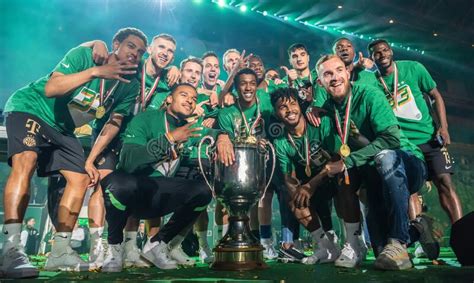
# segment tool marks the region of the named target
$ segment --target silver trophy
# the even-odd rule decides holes
[[[244,270],[261,269],[267,267],[263,259],[263,247],[250,231],[248,214],[250,210],[264,195],[273,175],[275,167],[275,152],[271,143],[266,143],[266,147],[262,148],[258,141],[254,142],[255,138],[243,140],[238,140],[234,143],[235,161],[232,165],[227,167],[212,156],[207,155],[211,164],[211,173],[213,177],[210,183],[203,169],[200,155],[198,156],[200,168],[208,185],[216,199],[223,204],[229,214],[229,229],[214,249],[215,259],[210,268],[218,270]],[[210,144],[210,149],[214,144],[214,138],[207,136],[200,141],[198,153],[207,140]],[[266,163],[272,156],[272,169],[267,183],[266,177]],[[271,149],[271,155],[267,148]]]

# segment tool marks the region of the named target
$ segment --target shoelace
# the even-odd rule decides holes
[[[349,258],[353,258],[355,253],[354,249],[348,244],[350,243],[345,243],[343,248],[341,252],[341,254],[342,254],[348,257]]]
[[[403,253],[403,249],[397,246],[392,244],[393,245],[388,246],[387,248],[383,250],[381,254],[384,254],[390,257],[393,257],[397,255],[398,254]]]

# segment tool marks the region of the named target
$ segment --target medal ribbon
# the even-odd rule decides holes
[[[103,106],[104,104],[110,96],[112,94],[119,83],[119,81],[116,81],[112,88],[108,91],[107,92],[104,98],[105,86],[105,79],[101,79],[99,89],[100,89],[99,96],[99,106]]]
[[[170,130],[169,129],[169,125],[166,114],[167,114],[165,110],[164,114],[165,128],[166,135],[169,135]],[[171,145],[171,148],[172,160],[174,160],[178,158],[178,156],[175,149],[175,145]]]
[[[347,144],[348,136],[348,131],[350,123],[349,124],[350,118],[350,113],[352,96],[352,92],[350,92],[349,95],[345,113],[343,128],[344,126],[344,132],[342,132],[342,131],[339,119],[339,113],[336,107],[337,106],[334,106],[335,114],[335,119],[337,131],[343,145]]]
[[[395,109],[397,109],[398,105],[398,92],[397,94],[398,88],[398,72],[397,67],[395,62],[393,62],[394,68],[393,87],[393,92],[390,92],[387,85],[384,80],[380,75],[379,80],[383,86],[386,93],[392,97],[394,104]]]
[[[250,127],[248,123],[245,115],[241,108],[239,103],[237,103],[239,109],[243,118],[246,130],[247,137],[251,135],[252,132],[258,124],[258,123],[261,118],[260,107],[258,99],[256,99],[257,109],[257,115],[251,127]]]
[[[310,150],[308,140],[306,125],[306,122],[305,124],[304,143],[305,153],[305,157],[303,157],[303,156],[298,149],[291,135],[288,132],[288,138],[292,145],[295,149],[298,154],[301,158],[303,160],[305,160],[306,166],[309,167],[310,165],[310,161],[309,154]]]
[[[156,89],[160,79],[160,76],[157,77],[154,82],[152,86],[152,87],[148,93],[146,93],[146,72],[145,67],[146,63],[144,63],[142,69],[141,89],[141,102],[142,110],[145,111],[146,105],[150,98],[153,94]]]

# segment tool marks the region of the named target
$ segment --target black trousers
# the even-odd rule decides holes
[[[157,235],[153,237],[152,242],[158,240],[167,243],[185,228],[193,224],[196,220],[201,212],[206,209],[212,198],[210,191],[204,183],[196,180],[186,180],[181,178],[167,177],[158,177],[138,176],[120,171],[116,171],[105,177],[101,182],[106,212],[106,220],[108,223],[108,244],[118,244],[122,242],[123,238],[123,232],[128,216],[133,216],[138,219],[146,219],[160,217],[172,213],[174,213],[166,224],[162,227]]]

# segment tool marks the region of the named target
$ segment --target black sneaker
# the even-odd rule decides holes
[[[291,261],[300,261],[304,258],[306,257],[303,252],[293,247],[286,249],[282,247],[279,250],[279,255],[280,253],[281,257],[285,257],[289,259],[291,259]]]
[[[420,234],[419,242],[421,245],[428,259],[433,260],[438,259],[440,252],[440,246],[434,235],[433,230],[433,220],[429,217],[425,215],[422,215],[411,221],[411,225],[415,227]]]

